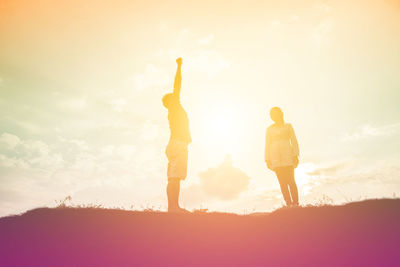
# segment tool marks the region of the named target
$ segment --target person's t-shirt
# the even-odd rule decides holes
[[[184,142],[188,144],[192,141],[190,133],[188,116],[186,112],[181,104],[179,100],[178,100],[169,108],[168,112],[169,128],[170,126],[171,135],[170,139],[172,139]]]
[[[265,160],[270,161],[273,167],[293,166],[295,163],[293,158],[299,156],[299,149],[297,139],[295,133],[291,124],[286,123],[282,125],[278,125],[274,124],[268,127],[266,135]]]

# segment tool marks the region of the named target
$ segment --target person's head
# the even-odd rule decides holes
[[[164,95],[162,99],[163,104],[165,108],[169,109],[173,103],[174,99],[173,94],[171,93],[167,93],[169,94]]]
[[[276,123],[283,123],[284,121],[283,114],[282,110],[278,107],[273,107],[270,111],[270,116],[272,120]]]

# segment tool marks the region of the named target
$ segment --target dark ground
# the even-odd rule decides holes
[[[19,216],[0,218],[0,266],[209,266],[377,266],[400,266],[400,199],[383,199],[351,203],[341,206],[303,207],[278,210],[272,213],[245,216],[218,213],[204,214],[170,214],[158,212],[136,212],[130,211],[84,208],[42,208],[33,210]]]

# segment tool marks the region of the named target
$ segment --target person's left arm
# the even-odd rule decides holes
[[[298,160],[299,154],[299,147],[295,132],[291,124],[289,124],[290,139],[294,155],[295,168],[296,168],[299,162],[299,158]]]

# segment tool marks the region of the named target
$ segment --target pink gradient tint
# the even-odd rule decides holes
[[[44,208],[31,211],[21,216],[15,216],[0,219],[0,266],[394,266],[400,262],[399,243],[400,200],[371,200],[341,206],[282,209],[270,214],[240,216],[231,214],[173,214],[150,212],[136,212],[117,210],[89,209],[50,209]]]

